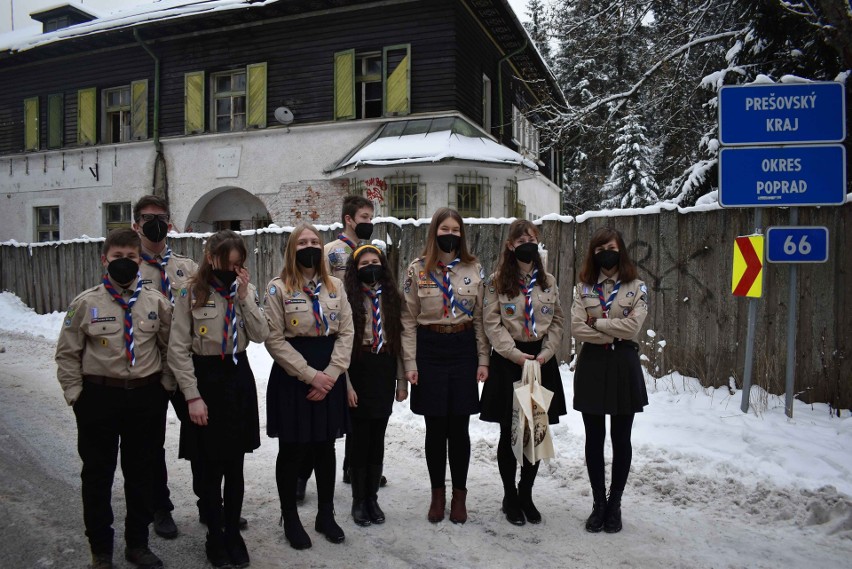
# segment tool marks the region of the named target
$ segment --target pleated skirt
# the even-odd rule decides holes
[[[613,343],[614,350],[602,345],[584,343],[579,355],[574,378],[574,409],[584,413],[601,415],[606,414],[617,415],[641,412],[648,403],[648,398],[638,352],[638,345],[630,340]]]
[[[479,412],[479,393],[476,376],[478,365],[478,357],[475,334],[473,328],[458,333],[444,334],[420,326],[417,330],[417,346],[416,359],[418,371],[418,383],[411,388],[411,409],[415,414],[440,417],[449,416],[471,415]]]

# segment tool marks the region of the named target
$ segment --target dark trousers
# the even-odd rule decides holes
[[[530,491],[536,477],[540,461],[533,464],[524,456],[521,468],[520,482],[517,489],[515,484],[517,468],[517,461],[511,443],[511,420],[500,422],[500,436],[498,444],[497,455],[498,468],[504,488],[504,493],[510,494],[519,489],[526,491]]]
[[[214,531],[224,525],[226,533],[235,534],[239,533],[239,523],[244,495],[244,454],[238,458],[227,460],[197,460],[192,463],[199,463],[202,471],[201,492],[202,497],[201,502],[205,509],[204,513],[209,531]],[[222,487],[224,479],[224,494]]]
[[[334,440],[312,443],[287,443],[279,441],[279,451],[276,462],[276,479],[282,512],[296,510],[295,488],[305,455],[309,453],[313,458],[319,509],[333,508],[336,460]]]
[[[111,504],[111,492],[120,447],[126,501],[125,540],[129,547],[145,546],[148,542],[148,526],[152,519],[152,481],[157,452],[162,447],[159,437],[159,426],[163,423],[167,405],[167,396],[159,383],[131,390],[104,386],[84,382],[83,390],[74,408],[78,430],[78,451],[83,463],[81,475],[84,522],[92,553],[112,553],[114,532],[112,526],[114,520]]]
[[[351,420],[352,429],[347,438],[347,446],[351,446],[350,453],[350,466],[354,469],[372,466],[379,466],[383,464],[385,434],[389,417],[375,418],[357,418],[353,416]]]
[[[447,459],[449,461],[453,488],[465,490],[470,458],[469,415],[452,415],[448,416],[426,416],[425,454],[432,488],[444,488],[445,484]]]
[[[635,414],[610,415],[610,436],[613,449],[611,492],[623,492],[628,478],[632,457],[631,431]],[[605,424],[605,415],[596,415],[583,413],[586,437],[585,454],[588,473],[592,488],[601,491],[605,490],[605,474],[604,445],[606,433]]]
[[[170,511],[174,510],[174,506],[170,498],[170,490],[168,486],[168,473],[166,463],[166,452],[164,447],[166,434],[166,416],[164,413],[162,425],[158,432],[160,448],[156,457],[156,463],[154,468],[153,491],[153,503],[154,511]],[[186,403],[180,390],[177,390],[171,397],[172,406],[180,419],[184,420],[186,413]],[[193,468],[193,489],[195,492],[196,488],[195,471]],[[200,498],[200,494],[196,490],[196,495]]]

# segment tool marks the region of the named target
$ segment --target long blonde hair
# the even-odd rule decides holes
[[[290,293],[303,290],[303,278],[296,259],[296,247],[299,236],[307,229],[316,235],[320,242],[320,249],[324,250],[324,243],[321,234],[313,225],[306,223],[299,223],[289,236],[284,248],[284,265],[279,276],[284,283],[285,291]],[[336,287],[332,284],[327,265],[324,259],[316,269],[319,280],[327,292],[336,292]]]

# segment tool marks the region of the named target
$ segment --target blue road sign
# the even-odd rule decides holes
[[[788,84],[762,84],[721,87],[719,95],[719,139],[722,145],[761,145],[800,143],[823,143],[842,142],[845,137],[845,90],[843,84],[835,82],[816,82]]]
[[[846,198],[846,153],[843,145],[809,145],[801,146],[722,148],[719,155],[719,203],[724,207],[760,207],[842,205]]]
[[[822,263],[828,261],[828,228],[819,226],[776,226],[767,229],[767,241],[766,258],[768,262],[777,263]]]

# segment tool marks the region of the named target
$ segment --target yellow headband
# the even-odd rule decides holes
[[[353,252],[353,257],[357,259],[361,254],[367,250],[372,250],[376,253],[381,257],[382,253],[380,249],[374,245],[368,244],[360,246]]]

